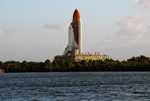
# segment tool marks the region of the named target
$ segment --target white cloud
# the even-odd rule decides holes
[[[47,29],[56,30],[60,30],[61,28],[61,26],[56,24],[45,24],[43,27]]]
[[[4,40],[3,41],[6,39],[13,37],[15,34],[16,30],[17,29],[8,27],[2,26],[0,26],[0,38],[1,40],[0,41]]]
[[[145,41],[150,43],[150,40],[149,42],[148,37],[150,37],[150,25],[149,21],[150,22],[149,18],[150,18],[149,12],[149,8],[147,7],[150,7],[150,0],[135,0],[138,8],[136,10],[135,14],[123,17],[119,22],[118,20],[119,25],[118,23],[118,30],[117,34],[116,34],[119,39],[118,41],[124,41],[126,45],[127,43],[128,45],[132,44],[137,44],[141,43]],[[144,9],[140,6],[138,5],[142,5],[144,8]]]
[[[135,1],[137,4],[146,8],[150,8],[150,0],[135,0]]]
[[[117,34],[122,38],[126,39],[127,40],[135,43],[141,39],[142,38],[147,36],[149,31],[150,24],[148,23],[147,19],[144,18],[146,17],[140,16],[130,16],[126,17],[122,20],[119,22],[119,30]]]
[[[3,35],[3,31],[0,27],[0,35]]]

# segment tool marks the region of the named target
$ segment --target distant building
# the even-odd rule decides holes
[[[99,61],[99,60],[103,61],[107,59],[112,59],[110,57],[106,55],[94,54],[78,54],[80,55],[76,55],[74,59],[74,60],[78,62],[79,61]]]
[[[103,61],[107,59],[111,59],[110,58],[109,56],[97,53],[94,54],[90,53],[84,54],[86,53],[81,53],[81,33],[82,35],[81,29],[80,14],[77,8],[74,12],[73,17],[73,19],[69,27],[68,36],[68,42],[67,47],[66,47],[63,55],[61,56],[57,56],[56,55],[55,60],[59,61],[64,60],[69,60],[78,62],[81,61],[96,61],[101,60]]]

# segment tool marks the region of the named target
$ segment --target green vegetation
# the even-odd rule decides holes
[[[4,70],[6,72],[74,72],[79,71],[83,72],[90,71],[125,71],[150,71],[150,58],[145,56],[140,56],[136,57],[133,57],[127,60],[123,61],[114,60],[96,61],[91,61],[85,62],[87,61],[76,62],[64,60],[60,61],[55,61],[55,59],[52,63],[50,60],[46,60],[45,62],[33,62],[21,61],[23,62],[14,61],[0,62],[0,70]]]

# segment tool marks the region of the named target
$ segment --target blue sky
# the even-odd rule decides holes
[[[72,19],[72,14],[74,9],[78,8],[81,12],[82,24],[83,28],[82,47],[83,52],[99,52],[107,54],[114,58],[119,59],[125,59],[131,56],[141,55],[141,54],[145,55],[150,56],[150,49],[148,46],[150,42],[148,38],[150,36],[149,33],[150,24],[148,23],[150,15],[148,11],[150,10],[150,4],[149,0],[0,0],[0,44],[1,48],[0,53],[0,60],[26,60],[39,61],[44,60],[48,58],[52,59],[56,54],[62,54],[67,43],[68,26]]]

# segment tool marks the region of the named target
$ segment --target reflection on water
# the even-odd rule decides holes
[[[96,73],[92,72],[90,73],[28,73],[4,74],[0,75],[0,101],[150,101],[150,73],[123,73],[119,72],[117,73],[113,72],[105,73]]]

